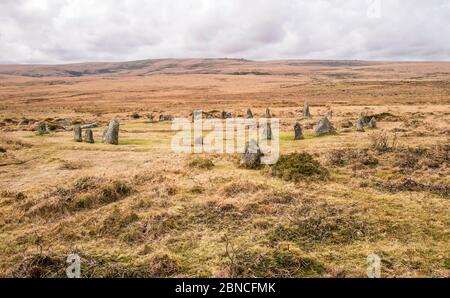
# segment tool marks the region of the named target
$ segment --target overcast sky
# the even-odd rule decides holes
[[[205,58],[224,57],[262,60],[295,58],[302,59],[359,59],[382,60],[450,60],[450,0],[243,0],[0,0],[0,63],[63,63],[93,61],[121,61],[154,58]]]

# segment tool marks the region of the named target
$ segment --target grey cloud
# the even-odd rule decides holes
[[[89,61],[119,61],[152,58],[179,57],[230,57],[254,59],[283,59],[287,58],[312,59],[434,60],[450,60],[450,3],[445,0],[319,0],[315,1],[301,0],[232,0],[222,1],[200,0],[76,0],[1,0],[0,5],[0,63],[63,63]],[[376,1],[380,1],[380,14],[374,17],[366,12]]]

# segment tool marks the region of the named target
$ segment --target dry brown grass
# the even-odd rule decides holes
[[[354,66],[295,65],[300,62],[234,64],[228,61],[218,74],[161,74],[137,76],[137,72],[126,75],[44,78],[3,76],[0,86],[0,146],[7,152],[0,152],[0,276],[39,277],[64,277],[66,255],[74,252],[82,256],[82,276],[87,277],[231,277],[287,277],[317,276],[365,277],[367,254],[378,253],[382,259],[382,276],[392,277],[450,276],[449,225],[450,202],[449,198],[450,172],[449,161],[450,99],[447,64],[395,63]],[[241,116],[249,106],[256,116],[263,116],[267,107],[281,120],[280,146],[282,155],[308,152],[315,164],[327,168],[327,179],[309,179],[307,175],[299,175],[302,163],[292,169],[290,161],[277,172],[281,175],[270,175],[270,167],[254,170],[241,169],[237,165],[235,155],[204,154],[197,156],[173,153],[170,149],[170,123],[133,117],[133,113],[159,115],[188,116],[194,109],[201,108],[209,113],[225,110]],[[95,144],[75,143],[71,131],[53,131],[43,136],[37,136],[28,122],[19,124],[23,118],[58,123],[64,118],[74,123],[99,123],[100,127],[94,129]],[[361,111],[378,119],[379,130],[357,133],[352,130],[318,138],[311,137],[313,126],[329,109],[333,110],[332,122],[343,128],[356,120]],[[120,143],[117,147],[98,143],[106,123],[113,118],[121,119]],[[300,141],[293,141],[293,123],[300,121],[306,138]],[[305,120],[299,116],[305,99],[310,102],[313,119]],[[231,75],[234,71],[274,73],[270,75]]]

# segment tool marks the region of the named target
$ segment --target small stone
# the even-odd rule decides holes
[[[75,126],[73,132],[74,130],[74,140],[77,142],[82,142],[82,130],[81,126]]]
[[[304,139],[303,133],[302,131],[301,124],[297,122],[294,126],[294,131],[295,135],[294,139],[296,140],[300,140]]]
[[[89,143],[95,143],[93,135],[93,131],[90,129],[86,129],[84,137],[84,142]]]
[[[307,118],[311,118],[312,117],[310,113],[309,104],[307,101],[305,101],[303,111],[303,117]]]
[[[169,115],[161,115],[159,116],[159,120],[160,122],[167,121],[171,121],[173,120],[173,116]]]
[[[317,136],[323,135],[324,134],[333,133],[337,130],[332,126],[332,124],[327,117],[323,117],[325,118],[320,119],[314,132],[314,135]]]
[[[372,129],[377,128],[377,122],[375,118],[376,117],[372,117],[368,124],[368,127]]]
[[[246,113],[246,118],[249,119],[253,118],[253,114],[251,110],[252,109],[248,109]]]
[[[232,118],[232,114],[230,112],[222,111],[221,114],[221,118],[224,119]]]
[[[258,168],[261,164],[261,158],[263,155],[257,143],[253,138],[249,143],[246,144],[245,151],[242,155],[241,153],[240,164],[241,166],[250,169],[254,169]]]
[[[109,124],[108,128],[105,130],[103,138],[103,142],[106,144],[111,144],[118,145],[119,141],[119,128],[120,124],[119,121],[115,120],[112,120]]]
[[[195,137],[194,144],[197,145],[203,145],[203,137],[201,136],[196,138]]]
[[[47,125],[46,122],[39,122],[37,125],[37,132],[40,136],[41,135],[48,133]]]

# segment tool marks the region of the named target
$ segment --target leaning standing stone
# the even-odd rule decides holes
[[[120,123],[116,120],[112,120],[109,124],[108,128],[107,129],[104,133],[104,135],[103,142],[106,144],[111,144],[118,145],[119,141],[119,129]]]
[[[254,169],[260,166],[261,165],[261,161],[262,153],[257,143],[253,138],[249,143],[246,144],[245,151],[241,156],[240,161],[240,165],[246,168],[250,169]]]
[[[294,126],[295,140],[300,140],[304,139],[303,132],[302,134],[302,129],[300,123],[297,122]]]
[[[74,129],[74,140],[77,142],[82,142],[82,130],[81,126],[75,126]]]
[[[252,109],[248,109],[246,113],[246,118],[249,119],[253,118],[253,114],[251,110]]]
[[[324,135],[322,134],[334,133],[336,130],[332,125],[330,121],[329,121],[327,117],[323,117],[325,118],[320,119],[314,132],[314,135],[317,136]]]
[[[375,117],[372,117],[368,124],[368,127],[372,129],[376,128],[377,127],[377,123]]]
[[[311,116],[309,108],[309,103],[306,101],[305,100],[303,111],[303,116],[306,118],[311,118]]]
[[[39,122],[37,126],[37,134],[42,135],[47,133],[48,132],[47,130],[47,126],[46,122]]]
[[[92,129],[86,129],[84,138],[84,142],[89,143],[94,143],[94,140],[93,133]]]

